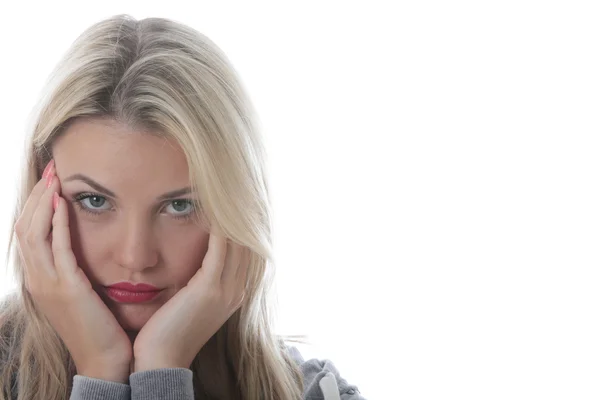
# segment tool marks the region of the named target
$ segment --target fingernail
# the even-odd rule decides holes
[[[58,207],[59,199],[58,193],[56,192],[54,192],[53,197],[53,207],[55,211]]]
[[[48,174],[49,173],[51,169],[54,164],[54,160],[52,159],[47,165],[43,173],[43,178],[47,178]]]
[[[46,185],[48,189],[50,187],[53,181],[54,175],[52,174],[47,177],[47,185]]]

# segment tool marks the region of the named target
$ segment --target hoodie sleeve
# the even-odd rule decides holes
[[[71,393],[70,400],[194,400],[193,381],[193,375],[191,370],[183,368],[163,368],[132,373],[129,378],[130,385],[77,375],[73,378],[73,388]]]
[[[327,359],[321,360],[315,358],[305,361],[297,348],[293,346],[288,346],[290,355],[295,359],[299,366],[303,375],[304,385],[304,389],[303,400],[367,400],[361,394],[357,386],[349,383],[342,377],[333,362]]]
[[[193,374],[190,369],[182,368],[162,368],[131,373],[129,380],[131,387],[131,400],[194,400],[193,378]]]
[[[75,375],[73,379],[73,386],[71,391],[70,400],[130,400],[130,386],[126,384],[117,382],[113,382],[85,376],[79,375]]]

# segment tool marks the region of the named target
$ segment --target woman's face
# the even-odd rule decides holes
[[[180,147],[173,142],[143,133],[130,131],[113,121],[96,119],[81,119],[74,122],[53,146],[53,155],[63,196],[69,205],[69,223],[71,231],[72,248],[79,265],[89,278],[94,288],[125,330],[134,332],[139,330],[162,305],[184,287],[199,268],[208,249],[209,231],[188,217],[194,212],[192,201],[180,201],[193,199],[192,194],[184,191],[189,185],[187,161]],[[118,301],[109,296],[106,287],[123,281],[134,283],[147,283],[162,289],[159,295],[150,301],[135,303]],[[167,198],[162,195],[174,191],[181,191]],[[94,196],[79,199],[86,194]]]

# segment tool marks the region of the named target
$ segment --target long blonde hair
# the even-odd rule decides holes
[[[223,326],[200,351],[192,365],[196,400],[217,397],[202,382],[207,371],[219,371],[223,384],[233,382],[227,395],[232,399],[273,400],[296,400],[302,398],[303,380],[299,367],[286,351],[285,341],[305,342],[306,336],[282,336],[273,334],[276,299],[273,295],[274,272],[271,206],[267,182],[266,155],[261,138],[256,114],[238,76],[225,55],[208,37],[185,25],[165,18],[136,19],[124,13],[95,23],[78,37],[50,76],[36,111],[27,145],[19,196],[13,219],[13,227],[44,167],[51,158],[52,143],[75,118],[110,118],[136,130],[157,133],[176,140],[181,146],[187,158],[192,189],[198,194],[202,218],[210,224],[216,224],[229,239],[249,248],[252,254],[247,283],[247,301]],[[62,400],[68,397],[76,370],[68,351],[56,333],[36,307],[25,287],[23,265],[14,242],[14,227],[8,244],[7,263],[11,253],[18,286],[15,294],[6,298],[0,312],[0,400],[8,400],[16,388],[19,400],[39,399]]]

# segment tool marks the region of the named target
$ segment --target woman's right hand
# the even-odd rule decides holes
[[[60,183],[56,175],[53,161],[50,161],[42,178],[33,189],[15,226],[19,247],[24,264],[26,289],[31,295],[37,308],[42,312],[64,342],[74,361],[79,375],[112,381],[126,383],[129,375],[133,354],[131,341],[114,316],[95,291],[86,275],[79,266],[72,250],[66,201],[59,196],[56,211],[53,204],[54,193],[60,194]],[[52,179],[48,188],[47,179]]]

